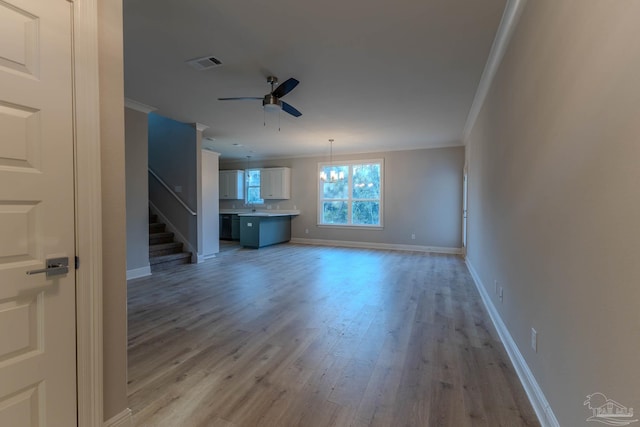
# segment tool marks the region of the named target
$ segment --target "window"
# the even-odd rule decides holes
[[[259,205],[264,204],[264,200],[260,198],[260,169],[245,169],[246,183],[246,200],[247,204],[254,205]]]
[[[383,164],[383,160],[367,160],[329,164],[319,164],[318,177],[319,186],[318,221],[320,225],[370,227],[382,227]]]

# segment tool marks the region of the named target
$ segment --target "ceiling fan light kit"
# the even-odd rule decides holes
[[[265,95],[264,100],[263,98],[262,104],[264,108],[269,110],[282,109],[282,107],[281,103],[278,98],[271,94],[267,94],[269,95]]]

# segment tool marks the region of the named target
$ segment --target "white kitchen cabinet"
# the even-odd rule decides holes
[[[228,200],[244,200],[244,171],[240,170],[226,170],[219,172],[220,191],[219,195],[219,199]]]
[[[291,168],[279,167],[277,168],[269,168],[261,169],[260,174],[260,192],[261,198],[265,200],[274,199],[290,199],[291,195]]]

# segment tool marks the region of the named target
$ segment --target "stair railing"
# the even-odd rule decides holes
[[[184,208],[186,210],[193,216],[197,216],[197,213],[190,208],[160,177],[150,168],[148,168],[148,172],[174,197]]]

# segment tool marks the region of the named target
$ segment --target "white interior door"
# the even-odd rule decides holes
[[[463,250],[466,255],[467,241],[467,210],[468,188],[468,174],[465,167],[465,170],[463,176],[463,207],[462,230],[462,238]]]
[[[73,135],[71,29],[72,3],[66,0],[0,0],[0,426],[76,426],[75,273],[73,268],[75,251],[74,200],[74,154]],[[26,275],[28,271],[45,268],[47,258],[70,258],[69,273],[49,276],[45,274]]]

